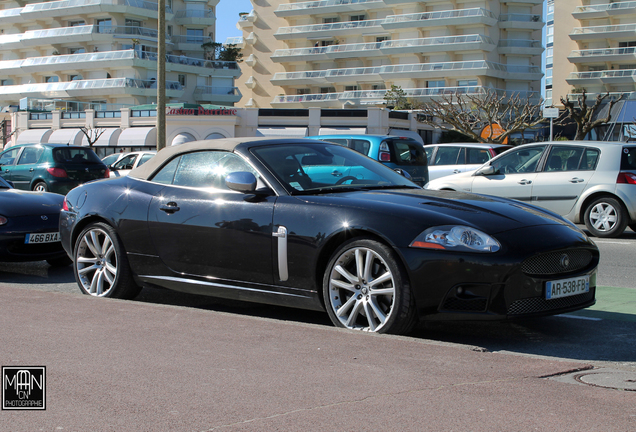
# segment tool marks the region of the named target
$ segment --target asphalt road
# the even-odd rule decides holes
[[[619,239],[594,239],[601,251],[601,260],[597,281],[598,286],[597,305],[590,309],[572,314],[513,322],[470,322],[464,323],[442,322],[426,323],[419,326],[411,336],[422,339],[478,346],[490,351],[497,351],[589,361],[607,365],[621,365],[636,368],[636,301],[636,267],[633,262],[633,253],[636,246],[636,234],[628,229]],[[332,326],[325,313],[224,300],[157,289],[144,289],[135,301],[153,304],[163,304],[294,322]],[[17,287],[32,290],[67,293],[80,296],[70,267],[64,268],[49,267],[45,262],[31,263],[0,263],[0,287]]]

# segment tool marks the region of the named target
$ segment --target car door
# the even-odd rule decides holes
[[[429,176],[430,180],[454,174],[461,172],[461,170],[458,166],[459,160],[463,164],[465,151],[461,146],[439,146],[433,158],[433,164],[428,166]]]
[[[117,177],[126,176],[133,168],[137,159],[140,155],[135,153],[136,154],[131,154],[124,157],[112,165],[110,172],[110,177]]]
[[[593,174],[600,152],[597,148],[578,146],[562,146],[554,145],[550,149],[544,168],[538,174],[534,182],[532,195],[537,205],[553,211],[561,215],[569,214],[586,187]]]
[[[532,188],[537,174],[536,170],[543,157],[546,147],[544,144],[538,146],[526,147],[511,151],[500,157],[492,161],[490,165],[494,168],[494,173],[490,175],[474,175],[471,190],[474,193],[487,194],[524,201],[528,202],[532,200]]]
[[[175,273],[228,281],[244,281],[259,284],[273,284],[272,245],[273,239],[272,222],[275,196],[249,200],[244,194],[229,190],[223,181],[228,173],[238,171],[252,171],[258,178],[258,173],[243,159],[236,154],[224,151],[200,151],[182,155],[164,166],[151,181],[167,184],[160,194],[151,200],[148,215],[149,231],[161,260]]]
[[[18,159],[17,163],[14,165],[10,180],[14,183],[15,188],[27,190],[31,189],[31,183],[38,167],[38,163],[44,151],[43,146],[29,146],[24,148]]]
[[[4,179],[8,181],[12,181],[12,173],[18,158],[19,154],[23,147],[18,147],[14,148],[11,148],[7,150],[0,154],[0,176]]]

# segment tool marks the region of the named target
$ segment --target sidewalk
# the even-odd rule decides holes
[[[47,366],[47,411],[0,411],[0,431],[208,431],[395,431],[636,431],[636,392],[608,389],[541,378],[587,367],[584,363],[475,351],[470,347],[409,338],[356,333],[337,329],[194,309],[0,287],[0,363],[4,366]]]

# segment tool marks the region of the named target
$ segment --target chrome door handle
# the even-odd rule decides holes
[[[180,207],[177,206],[177,203],[173,202],[168,202],[170,203],[165,204],[160,207],[160,211],[161,210],[169,214],[171,214],[175,212],[180,210]]]
[[[460,173],[461,171],[457,169],[456,169],[452,172],[455,173]]]
[[[30,168],[29,172],[33,172],[34,170],[34,168]]]
[[[570,179],[569,181],[572,183],[579,183],[584,181],[584,179],[578,178],[575,177],[575,178]]]
[[[337,171],[338,170],[335,170],[330,174],[337,177],[339,177],[343,175],[342,173]]]
[[[532,183],[532,181],[530,180],[523,179],[518,182],[518,183],[523,185],[527,185]]]

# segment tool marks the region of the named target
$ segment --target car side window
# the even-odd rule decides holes
[[[439,147],[435,159],[435,165],[456,165],[457,163],[461,148],[459,147]]]
[[[159,172],[152,177],[151,181],[158,183],[165,184],[172,184],[174,179],[175,174],[181,158],[180,156],[174,159],[173,159],[167,164],[162,167]]]
[[[545,149],[545,146],[538,146],[536,147],[525,148],[510,152],[492,162],[491,164],[494,168],[496,173],[501,174],[527,173],[535,171],[538,163]]]
[[[487,149],[471,148],[467,148],[467,164],[482,164],[486,162],[490,159],[490,155]]]
[[[0,165],[12,165],[14,162],[18,154],[21,149],[20,147],[17,148],[8,150],[0,155]]]
[[[349,146],[348,145],[347,139],[342,139],[330,138],[328,139],[321,139],[324,141],[340,145],[345,147]]]
[[[426,147],[424,148],[426,155],[428,164],[430,165],[432,162],[431,163],[431,158],[434,152],[435,147]]]
[[[550,152],[544,171],[548,172],[569,171],[578,170],[584,150],[584,147],[562,146],[553,146]]]
[[[595,170],[600,156],[600,152],[598,149],[590,148],[586,148],[583,159],[581,163],[580,170]]]
[[[362,154],[367,155],[369,154],[369,149],[370,151],[371,144],[368,140],[358,139],[352,139],[351,142],[350,148]]]
[[[624,146],[621,155],[621,170],[630,171],[636,171],[636,147],[632,147]],[[586,150],[591,150],[590,148]]]
[[[34,164],[38,162],[41,156],[44,151],[44,147],[25,147],[18,161],[18,165],[30,164]]]
[[[138,167],[142,165],[149,160],[155,155],[151,153],[145,153],[147,154],[143,154],[137,165]]]
[[[132,169],[135,161],[138,156],[138,155],[134,154],[130,155],[123,158],[115,164],[113,166],[114,169],[128,170]]]
[[[259,175],[252,167],[239,156],[233,153],[224,151],[202,151],[185,154],[181,156],[174,166],[172,161],[161,170],[152,180],[157,182],[179,186],[201,188],[212,188],[216,189],[229,190],[225,183],[225,177],[232,172],[243,172],[245,171],[253,173],[258,180]],[[167,182],[171,179],[170,183]]]

